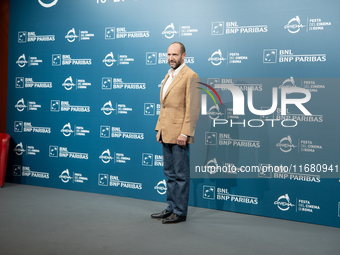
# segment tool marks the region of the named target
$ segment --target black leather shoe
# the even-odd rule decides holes
[[[162,219],[164,219],[168,217],[173,213],[166,210],[161,211],[163,212],[153,214],[152,213],[151,218]]]
[[[186,221],[186,216],[180,216],[174,213],[173,212],[170,216],[162,220],[163,225],[164,224],[177,223],[184,221]]]

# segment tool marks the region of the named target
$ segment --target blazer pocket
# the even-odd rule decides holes
[[[172,120],[173,123],[178,124],[183,123],[183,119],[185,118],[181,117],[173,117]]]

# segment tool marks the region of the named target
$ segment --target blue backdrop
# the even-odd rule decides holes
[[[202,82],[215,88],[223,103],[215,105],[211,97],[202,90],[202,99],[206,99],[206,113],[201,114],[197,127],[196,142],[191,148],[191,186],[190,205],[340,227],[339,162],[338,108],[339,80],[339,1],[292,1],[233,1],[225,0],[199,1],[112,0],[10,0],[10,18],[7,133],[13,137],[6,180],[18,183],[131,197],[165,202],[166,187],[161,146],[156,142],[154,130],[159,112],[159,96],[160,84],[168,69],[166,52],[170,42],[181,41],[187,48],[186,62],[200,77]],[[294,105],[288,105],[286,114],[281,113],[281,92],[292,87],[304,88],[312,97],[303,105],[312,115],[307,115]],[[245,115],[234,114],[233,99],[229,90],[222,86],[233,83],[244,95]],[[252,87],[254,109],[267,110],[272,104],[272,88],[278,88],[278,105],[270,115],[255,114],[249,109],[247,91]],[[217,95],[202,84],[205,89],[217,99]],[[275,171],[263,171],[271,166]],[[225,172],[228,167],[236,171]]]

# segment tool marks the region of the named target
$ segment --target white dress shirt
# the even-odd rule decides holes
[[[171,68],[168,72],[169,76],[164,86],[162,93],[162,98],[164,99],[165,94],[170,85],[177,74],[178,74],[185,64],[186,63],[182,63],[176,70],[174,70]]]
[[[162,93],[162,98],[164,99],[165,94],[170,85],[175,77],[180,71],[184,66],[185,64],[184,62],[175,70],[174,70],[171,68],[168,72],[169,76],[164,86]],[[187,137],[186,135],[182,134],[181,134],[182,136]]]

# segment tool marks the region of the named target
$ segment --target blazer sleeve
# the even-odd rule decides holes
[[[187,81],[186,88],[186,108],[184,120],[183,125],[181,130],[181,134],[187,135],[192,141],[188,142],[193,142],[193,139],[197,122],[199,117],[200,107],[200,90],[196,87],[199,87],[199,78],[197,74],[193,72],[193,73],[189,78]]]
[[[161,118],[162,114],[162,110],[160,110],[160,113],[158,117],[157,123],[155,128],[155,132],[156,130],[157,132],[161,129],[160,124],[160,120],[162,117]],[[163,81],[160,91],[160,104],[162,101],[162,91],[165,83],[168,77],[168,73],[163,80]]]

